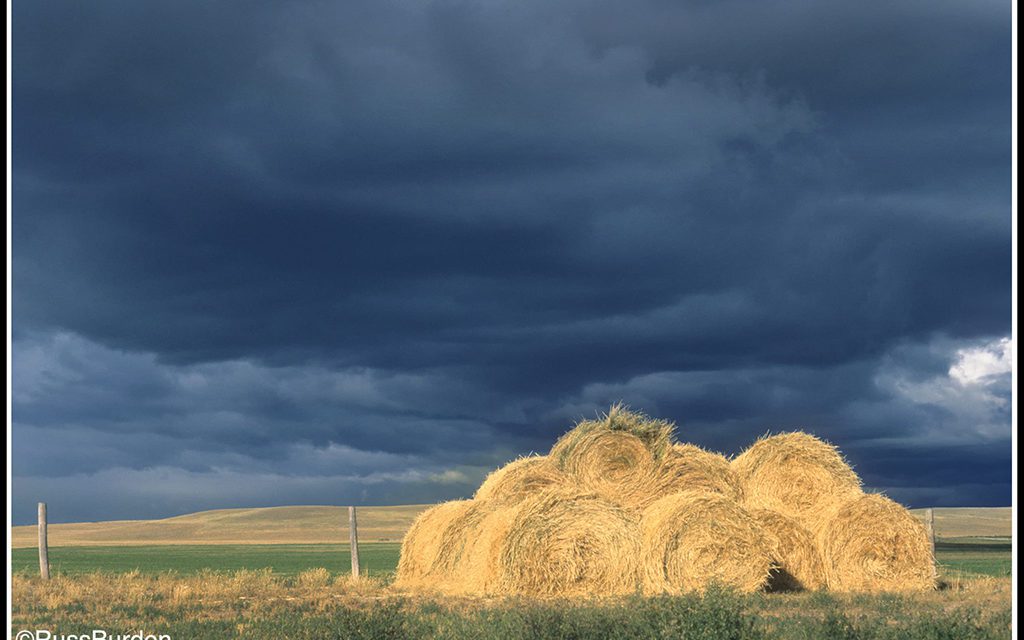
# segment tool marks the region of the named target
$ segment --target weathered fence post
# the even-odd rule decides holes
[[[354,579],[358,579],[360,570],[359,567],[358,542],[356,511],[354,506],[348,507],[349,515],[350,545],[351,567],[351,574]]]
[[[38,542],[39,564],[40,574],[42,579],[47,580],[50,578],[50,568],[48,558],[47,525],[47,510],[46,503],[40,502],[38,505]]]
[[[935,547],[935,538],[934,515],[934,508],[928,508],[926,512],[926,528],[931,546],[934,557]]]

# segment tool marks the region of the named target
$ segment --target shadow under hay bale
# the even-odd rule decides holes
[[[688,490],[697,490],[718,493],[733,499],[740,499],[740,484],[727,459],[721,454],[705,450],[692,444],[675,443],[670,447],[657,471],[657,477],[650,502],[670,494]]]
[[[671,447],[672,423],[651,419],[641,414],[631,412],[618,405],[613,407],[603,419],[581,422],[557,441],[548,456],[552,463],[569,477],[569,481],[584,492],[593,492],[615,503],[628,508],[641,509],[650,502],[657,486],[659,466]]]
[[[472,509],[478,509],[477,503],[467,500],[456,500],[438,504],[425,511],[417,517],[403,538],[395,582],[396,586],[410,588],[430,587],[447,576],[438,573],[440,556],[443,548],[447,545],[446,536],[452,522],[463,516]],[[451,557],[451,550],[446,550],[447,557]]]
[[[816,532],[822,523],[822,514],[838,504],[861,494],[861,481],[835,447],[802,431],[763,437],[732,461],[731,466],[740,483],[743,503],[747,508],[762,508],[771,510],[789,517],[812,532]]]
[[[474,500],[485,500],[503,504],[512,505],[549,487],[562,485],[566,483],[565,475],[552,464],[547,456],[538,456],[534,455],[519,458],[490,473],[474,495]]]
[[[696,491],[686,491],[661,498],[643,512],[641,523],[641,559],[643,591],[651,594],[702,591],[712,584],[730,587],[743,592],[751,592],[765,587],[772,565],[771,549],[764,528],[732,499],[716,493]]]
[[[817,541],[822,554],[828,586],[831,590],[849,592],[909,591],[927,591],[936,587],[936,571],[931,545],[924,527],[906,508],[883,496],[872,494],[855,498],[833,508],[826,523],[818,532]]]
[[[628,511],[594,494],[563,489],[547,490],[527,499],[508,512],[503,536],[497,535],[486,552],[492,557],[495,575],[491,592],[503,595],[565,596],[600,596],[635,593],[638,585],[639,536],[637,518]]]
[[[764,529],[771,549],[773,568],[765,590],[772,592],[782,591],[817,590],[826,586],[824,566],[813,534],[794,520],[783,515],[766,509],[753,509],[748,512]]]

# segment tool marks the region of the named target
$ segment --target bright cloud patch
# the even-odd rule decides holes
[[[1007,337],[975,348],[959,349],[957,353],[957,361],[949,368],[949,375],[963,385],[989,384],[997,377],[1011,372],[1013,365],[1013,341]]]

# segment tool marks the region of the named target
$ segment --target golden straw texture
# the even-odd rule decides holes
[[[544,489],[558,485],[564,485],[566,481],[565,475],[551,464],[547,456],[526,456],[512,461],[489,474],[474,496],[475,500],[485,500],[509,504],[514,504]]]
[[[439,504],[423,512],[413,523],[403,539],[396,575],[395,585],[402,587],[415,587],[429,585],[431,581],[448,577],[438,573],[439,566],[438,562],[442,546],[450,544],[445,537],[449,530],[449,525],[476,506],[472,501],[456,500]]]
[[[744,506],[748,508],[765,508],[788,516],[815,533],[821,524],[822,513],[838,504],[861,494],[861,481],[835,447],[807,433],[791,432],[762,438],[731,462],[731,466],[740,482]]]
[[[719,493],[733,499],[739,499],[741,493],[739,481],[731,467],[728,459],[719,453],[711,452],[690,444],[674,443],[659,466],[651,502],[667,495],[687,490],[701,490]]]
[[[638,525],[634,515],[592,493],[559,489],[544,492],[528,499],[516,507],[513,519],[503,540],[498,540],[496,593],[547,596],[598,596],[633,593],[638,587]]]
[[[772,565],[771,551],[766,532],[748,513],[733,500],[716,493],[695,491],[688,491],[667,496],[654,503],[642,513],[641,560],[644,592],[653,594],[701,591],[714,582],[745,592],[758,590],[766,584]]]
[[[920,591],[934,589],[936,582],[936,574],[931,545],[923,525],[902,506],[881,495],[869,494],[849,501],[832,510],[827,523],[820,530],[817,541],[822,553],[829,589],[839,591]]]

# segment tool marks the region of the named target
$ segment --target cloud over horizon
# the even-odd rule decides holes
[[[39,499],[51,503],[55,520],[164,516],[204,508],[282,504],[417,502],[467,495],[489,469],[523,452],[545,450],[573,421],[618,401],[678,423],[681,437],[734,454],[767,429],[809,428],[841,446],[871,486],[913,505],[1009,504],[1011,364],[1010,11],[1000,3],[913,2],[873,7],[836,2],[613,2],[303,2],[134,4],[113,0],[86,5],[64,2],[12,6],[12,376],[14,517],[24,523]]]

